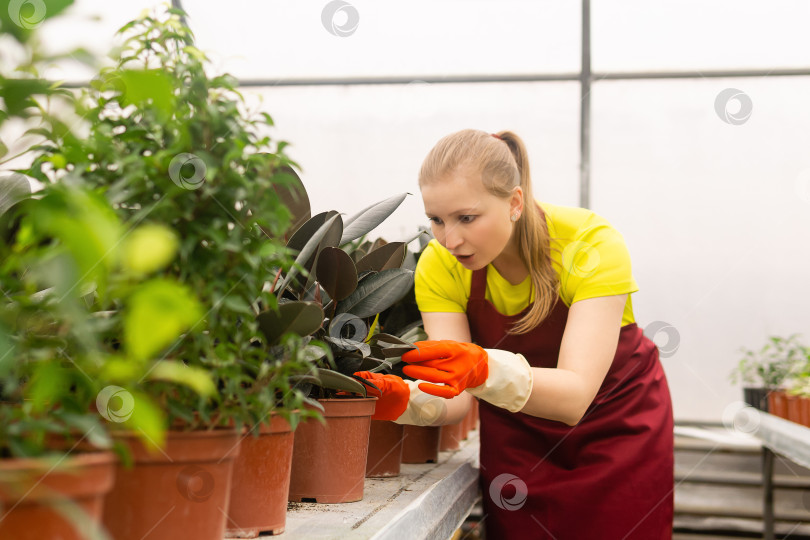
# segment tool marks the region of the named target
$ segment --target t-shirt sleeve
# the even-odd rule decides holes
[[[630,255],[622,235],[605,220],[594,214],[578,231],[574,239],[562,250],[562,266],[561,285],[573,303],[580,300],[597,297],[624,294],[638,291],[638,286],[632,274]]]
[[[441,253],[443,249],[435,240],[431,240],[420,256],[416,267],[414,279],[415,296],[418,307],[421,312],[465,312],[469,293],[465,290],[463,282],[453,262]],[[452,255],[447,254],[451,259]]]

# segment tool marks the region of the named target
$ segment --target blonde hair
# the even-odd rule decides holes
[[[553,309],[559,297],[559,280],[553,267],[550,252],[552,248],[544,213],[533,197],[527,151],[522,140],[511,131],[503,131],[493,135],[480,130],[466,129],[446,136],[439,140],[424,160],[419,175],[419,187],[440,180],[453,171],[460,169],[480,173],[484,186],[492,195],[502,198],[511,197],[514,187],[521,186],[524,197],[524,210],[516,225],[516,235],[520,257],[530,273],[532,289],[535,293],[535,301],[526,315],[519,320],[509,332],[513,334],[525,334],[541,324]]]

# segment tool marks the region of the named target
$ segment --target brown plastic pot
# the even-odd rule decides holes
[[[446,425],[441,426],[439,451],[450,451],[459,450],[461,441],[466,437],[466,430],[468,423],[469,423],[466,416],[462,421],[456,424]]]
[[[768,395],[768,407],[770,413],[778,417],[787,418],[787,404],[786,393],[782,390],[773,390]]]
[[[362,500],[367,459],[371,418],[374,411],[377,397],[367,398],[329,399],[319,400],[325,410],[322,414],[326,421],[325,425],[313,419],[300,423],[295,432],[290,485],[288,500],[296,502],[340,503]]]
[[[370,429],[369,444],[366,471],[366,477],[392,477],[399,476],[402,454],[404,426],[391,421],[372,420]]]
[[[406,425],[404,430],[403,441],[403,450],[402,463],[436,463],[438,459],[441,429],[440,427]]]
[[[116,458],[112,452],[93,452],[66,457],[56,467],[53,460],[24,458],[0,459],[0,539],[19,540],[42,540],[46,539],[81,540],[99,533],[104,496],[113,486]]]
[[[212,431],[168,432],[166,446],[162,450],[148,451],[137,437],[131,433],[115,435],[116,439],[124,442],[129,449],[134,464],[133,468],[117,467],[115,484],[105,501],[103,521],[114,540],[132,540],[174,538],[193,538],[197,540],[222,540],[227,519],[223,509],[228,508],[233,462],[239,451],[239,434],[234,429],[217,429]]]
[[[801,423],[800,400],[799,396],[795,395],[787,394],[786,397],[787,408],[787,412],[786,419],[795,423]]]
[[[805,426],[810,427],[810,398],[802,396],[800,399],[800,423]]]
[[[225,536],[236,538],[256,538],[262,531],[277,535],[284,531],[286,520],[287,498],[289,490],[293,445],[293,432],[288,422],[273,413],[269,425],[261,424],[259,436],[245,433],[239,445],[239,455],[234,461],[233,475]]]

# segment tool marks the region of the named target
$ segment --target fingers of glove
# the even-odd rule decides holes
[[[406,362],[421,362],[431,360],[451,358],[454,354],[455,350],[453,346],[456,342],[448,340],[440,341],[421,341],[413,343],[418,349],[409,351],[402,356],[402,360]]]
[[[419,383],[418,388],[424,392],[430,394],[447,399],[449,399],[459,395],[459,390],[453,386],[445,385],[445,386],[427,383]]]
[[[455,379],[455,375],[451,373],[431,367],[420,365],[410,365],[403,367],[403,373],[415,379],[425,380],[437,383],[445,383]]]

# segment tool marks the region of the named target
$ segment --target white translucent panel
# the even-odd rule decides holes
[[[742,398],[741,390],[730,383],[727,377],[741,357],[739,347],[759,350],[769,336],[802,333],[810,345],[810,241],[810,129],[810,112],[805,104],[810,91],[810,77],[602,82],[593,89],[593,167],[592,206],[622,231],[630,250],[640,291],[634,295],[635,316],[642,327],[659,320],[673,325],[679,335],[677,353],[662,359],[672,388],[676,418],[719,420],[729,404]],[[717,109],[716,97],[732,86],[750,97],[751,113],[747,118],[737,99]],[[666,335],[657,336],[666,345]]]
[[[116,43],[115,34],[118,29],[131,20],[135,19],[145,10],[165,3],[158,0],[129,0],[125,2],[111,2],[107,0],[74,0],[73,5],[56,17],[46,20],[39,29],[37,34],[46,49],[53,53],[62,53],[79,48],[83,48],[89,51],[101,65]],[[56,80],[78,82],[89,80],[97,73],[97,68],[87,66],[68,57],[44,71],[43,76]]]
[[[810,34],[807,30],[807,23],[810,18],[810,3],[805,0],[664,0],[599,0],[591,2],[592,66],[593,71],[648,71],[795,68],[810,68]]]
[[[268,78],[472,75],[515,74],[577,71],[579,66],[581,23],[579,2],[562,2],[555,0],[517,0],[501,1],[463,0],[392,2],[373,0],[354,0],[350,3],[317,2],[294,0],[233,0],[223,4],[206,0],[184,0],[183,5],[190,15],[190,23],[203,50],[214,53],[222,68],[239,77]]]
[[[403,192],[414,193],[376,232],[389,240],[401,240],[416,233],[419,225],[428,225],[417,184],[418,171],[426,154],[442,136],[464,128],[476,128],[491,132],[509,129],[521,136],[528,147],[536,198],[560,204],[575,205],[578,197],[578,86],[574,83],[521,83],[517,84],[414,84],[397,86],[305,87],[279,87],[267,89],[244,89],[254,102],[258,93],[264,99],[261,108],[273,116],[276,126],[271,136],[289,141],[288,153],[303,167],[302,179],[308,190],[314,213],[332,209],[351,214],[378,200]]]

